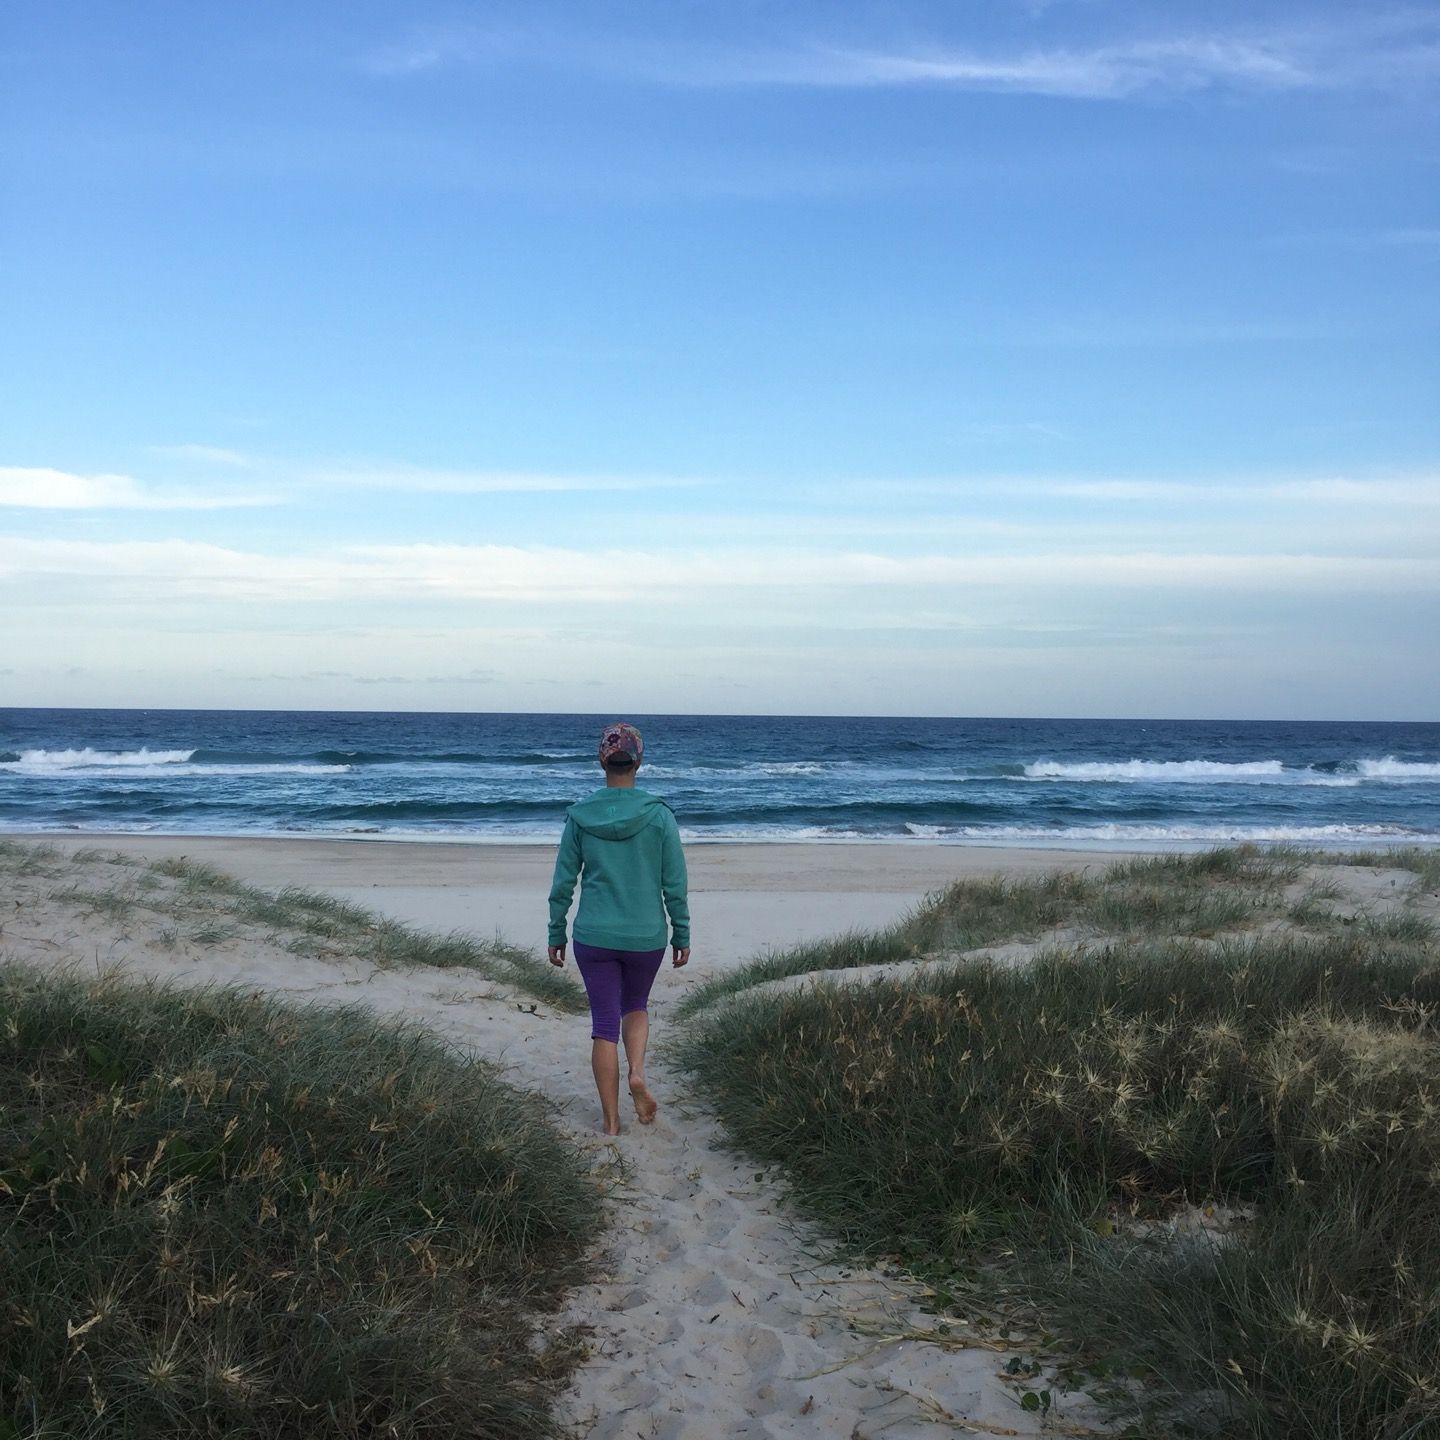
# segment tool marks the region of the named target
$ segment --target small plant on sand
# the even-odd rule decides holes
[[[549,1400],[577,1354],[572,1336],[552,1348],[540,1343],[535,1316],[578,1279],[598,1200],[581,1159],[550,1125],[540,1105],[422,1031],[384,1023],[362,1010],[297,1010],[232,991],[192,991],[48,977],[12,965],[0,971],[0,1434],[15,1440],[187,1440],[218,1436],[272,1440],[558,1436]]]
[[[0,874],[13,876],[17,878],[49,873],[61,858],[59,848],[50,844],[31,844],[0,840]]]
[[[132,914],[141,902],[134,894],[115,890],[88,890],[78,884],[64,887],[51,893],[53,898],[90,913],[101,914],[113,919],[122,919]]]

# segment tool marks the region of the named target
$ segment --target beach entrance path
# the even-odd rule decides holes
[[[1097,1413],[1083,1395],[1061,1396],[1048,1416],[1021,1408],[1019,1381],[1005,1375],[1008,1360],[1031,1358],[1024,1346],[1001,1346],[985,1328],[952,1321],[949,1337],[936,1335],[923,1286],[873,1270],[825,1262],[823,1240],[798,1224],[772,1179],[724,1148],[721,1130],[659,1054],[651,1057],[650,1082],[661,1107],[656,1124],[641,1128],[627,1112],[625,1134],[613,1141],[598,1136],[586,1017],[561,1013],[471,971],[425,967],[378,969],[373,963],[296,955],[249,926],[199,946],[174,937],[167,917],[136,907],[123,914],[85,913],[47,895],[54,883],[26,892],[2,932],[4,956],[45,967],[111,968],[188,983],[233,983],[303,1002],[356,1003],[426,1026],[506,1067],[511,1079],[551,1100],[557,1120],[590,1154],[610,1209],[592,1283],[574,1292],[552,1331],[582,1337],[588,1351],[560,1405],[577,1437],[676,1440],[796,1436],[896,1440],[961,1435],[1102,1434]],[[707,969],[699,962],[689,973],[664,970],[652,1001],[655,1037],[664,1039],[677,1000]],[[255,850],[250,866],[229,866],[250,881],[271,862]],[[309,885],[319,878],[290,865],[290,880]],[[384,913],[386,886],[376,885],[370,903]],[[222,863],[192,842],[185,851],[193,858]],[[911,894],[883,891],[902,910]]]
[[[560,1323],[588,1326],[591,1354],[564,1401],[578,1434],[597,1440],[646,1437],[668,1440],[717,1440],[721,1437],[852,1437],[869,1440],[974,1435],[1101,1434],[1096,1410],[1083,1395],[1063,1400],[1047,1422],[1022,1408],[1005,1364],[1030,1353],[991,1343],[984,1328],[955,1325],[944,1346],[901,1335],[936,1330],[923,1287],[869,1269],[825,1262],[823,1241],[798,1225],[769,1176],[724,1149],[720,1129],[658,1056],[647,1068],[662,1109],[655,1125],[642,1128],[629,1119],[620,1140],[585,1139],[601,1166],[615,1159],[610,1221],[596,1282],[576,1292]],[[550,1031],[509,1047],[520,1079],[533,1066],[534,1083],[561,1101],[566,1126],[585,1136],[596,1118],[583,1039],[569,1017],[555,1027],[567,1037],[556,1055]],[[656,1033],[663,1035],[672,998],[652,1002]]]

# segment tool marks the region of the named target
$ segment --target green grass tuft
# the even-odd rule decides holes
[[[0,840],[0,874],[22,877],[49,873],[62,856],[58,847],[48,843],[35,844],[4,840]]]
[[[534,1318],[578,1278],[600,1207],[580,1156],[551,1127],[540,1105],[424,1031],[383,1022],[364,1010],[294,1009],[239,993],[56,978],[9,965],[0,977],[0,1435],[36,1440],[183,1440],[205,1436],[286,1440],[557,1436],[548,1408],[556,1381],[577,1353],[573,1335],[547,1351]]]

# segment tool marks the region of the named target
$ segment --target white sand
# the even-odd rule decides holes
[[[982,1329],[960,1326],[947,1344],[893,1337],[934,1324],[922,1309],[924,1290],[911,1282],[819,1262],[820,1240],[795,1223],[772,1180],[723,1150],[721,1133],[680,1077],[653,1060],[650,1079],[662,1110],[651,1128],[630,1123],[617,1142],[597,1136],[587,1022],[542,1006],[532,1015],[501,987],[468,972],[425,968],[394,970],[292,955],[255,929],[207,946],[163,934],[174,922],[142,909],[117,918],[82,911],[51,896],[63,883],[120,886],[135,873],[120,865],[75,862],[81,875],[23,880],[0,906],[0,956],[46,966],[110,967],[192,983],[225,982],[315,1002],[357,1002],[427,1025],[503,1065],[516,1083],[541,1091],[556,1103],[559,1123],[589,1151],[602,1174],[618,1156],[625,1177],[613,1194],[596,1282],[576,1292],[558,1323],[591,1326],[593,1351],[562,1403],[579,1436],[681,1440],[790,1436],[914,1440],[914,1436],[1098,1434],[1099,1417],[1084,1395],[1064,1396],[1048,1420],[1023,1411],[1001,1370],[1014,1349],[990,1349]],[[762,946],[893,921],[923,895],[960,874],[1100,865],[1114,856],[902,847],[696,847],[690,851],[696,954],[689,971],[663,970],[651,1005],[657,1035],[664,1035],[677,995],[718,965],[733,965]],[[182,853],[264,886],[295,884],[332,891],[430,929],[461,928],[541,945],[552,855],[526,847],[104,837],[103,846],[142,859]],[[68,852],[93,842],[61,839]]]

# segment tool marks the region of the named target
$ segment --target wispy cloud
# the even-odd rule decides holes
[[[1359,478],[1340,475],[1252,479],[1206,478],[1182,480],[1141,477],[1091,477],[1006,475],[884,479],[843,481],[827,488],[827,495],[859,499],[904,496],[916,498],[966,498],[1048,496],[1099,502],[1153,502],[1169,506],[1224,503],[1242,505],[1290,504],[1308,507],[1440,507],[1440,474],[1423,473],[1396,477]]]
[[[1338,230],[1283,233],[1270,238],[1267,243],[1280,246],[1308,246],[1366,250],[1397,250],[1440,251],[1440,226],[1413,225],[1388,227],[1364,230]]]
[[[340,466],[298,467],[296,476],[320,484],[396,491],[462,494],[632,491],[699,486],[707,481],[686,477],[601,474],[576,474],[433,468],[414,466]]]
[[[525,49],[527,44],[517,33],[471,25],[420,25],[397,42],[369,50],[360,57],[360,68],[380,76],[405,76],[447,65],[496,62]]]
[[[1218,35],[1077,48],[1060,48],[991,55],[941,47],[915,52],[824,47],[754,59],[748,67],[723,78],[739,82],[854,88],[922,85],[1082,99],[1119,99],[1150,91],[1190,91],[1228,85],[1272,90],[1305,88],[1319,79],[1304,57],[1277,39],[1242,40]]]
[[[463,673],[453,674],[433,674],[425,677],[426,683],[443,684],[470,684],[491,685],[502,679],[499,671],[487,669],[473,669]]]
[[[44,467],[0,467],[0,507],[69,510],[112,509],[172,510],[203,510],[279,504],[275,497],[253,494],[181,492],[164,493],[153,490],[128,475],[114,474],[83,475]]]
[[[699,487],[711,482],[698,477],[612,474],[574,474],[429,467],[405,464],[319,463],[252,456],[206,446],[151,447],[152,452],[200,464],[247,470],[253,482],[272,485],[289,496],[308,488],[461,495],[630,492]],[[189,489],[163,491],[126,474],[110,473],[87,475],[47,467],[0,467],[0,507],[68,509],[206,510],[285,503],[279,495]]]
[[[380,598],[588,605],[644,595],[649,601],[708,608],[749,595],[768,612],[779,594],[790,604],[808,592],[834,625],[848,623],[835,597],[882,590],[925,592],[1007,586],[1018,591],[1110,588],[1191,591],[1430,593],[1440,590],[1440,573],[1431,559],[1274,552],[1231,553],[1171,551],[894,555],[870,552],[783,548],[677,551],[429,544],[351,546],[303,554],[267,554],[187,541],[97,542],[0,537],[0,582],[31,583],[58,577],[101,586],[118,598],[153,603],[157,597],[253,599],[291,602]]]
[[[1338,476],[1251,483],[1214,483],[1149,480],[1087,480],[1042,482],[1042,487],[1052,494],[1095,500],[1141,501],[1174,504],[1248,503],[1253,504],[1286,503],[1301,506],[1383,507],[1440,507],[1440,475],[1399,479],[1361,480]]]
[[[231,449],[202,444],[155,445],[148,447],[151,453],[164,457],[232,468],[249,469],[254,463],[251,457]]]
[[[1440,24],[1431,13],[1402,11],[1360,14],[1341,23],[1221,29],[1114,37],[1088,42],[1070,36],[1059,43],[984,50],[941,42],[900,47],[874,41],[851,43],[832,36],[746,47],[714,38],[703,46],[656,42],[648,37],[503,34],[466,26],[417,28],[408,38],[364,56],[362,67],[379,75],[407,76],[451,65],[476,66],[504,61],[613,73],[659,84],[707,86],[759,85],[846,89],[925,86],[1089,100],[1111,100],[1222,89],[1277,93],[1325,87],[1370,86],[1432,81],[1440,72]]]

